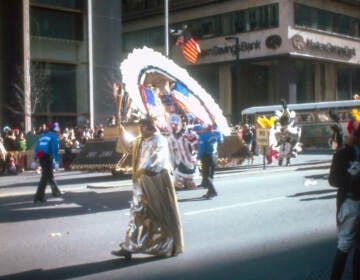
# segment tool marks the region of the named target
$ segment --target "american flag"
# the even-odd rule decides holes
[[[201,51],[199,44],[196,38],[193,37],[190,33],[186,31],[182,31],[181,35],[177,38],[176,45],[180,45],[182,49],[183,54],[186,60],[188,60],[190,63],[195,64],[198,60],[199,55]]]
[[[163,107],[162,103],[159,97],[151,90],[147,88],[142,85],[139,86],[139,87],[145,107],[147,111],[152,117],[156,118],[156,123],[159,129],[164,130],[166,130],[167,126],[167,123],[165,117],[165,111]]]
[[[209,124],[213,124],[213,121],[211,117],[204,104],[201,103],[199,99],[190,92],[187,89],[182,83],[178,82],[176,82],[174,89],[172,92],[172,96],[175,101],[181,108],[187,112],[191,113],[195,118],[199,120],[203,123]]]

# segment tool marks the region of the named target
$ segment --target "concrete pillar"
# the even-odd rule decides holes
[[[116,113],[112,91],[112,86],[113,82],[121,82],[120,71],[120,63],[122,59],[122,44],[121,40],[122,36],[121,5],[121,1],[114,0],[100,1],[91,0],[92,2],[92,20],[93,60],[93,88],[94,120],[95,124],[99,123],[106,124],[108,118]]]
[[[327,63],[326,65],[325,63],[325,73],[324,78],[325,76],[324,87],[325,85],[324,92],[325,100],[322,101],[332,101],[336,100],[337,82],[337,78],[336,69],[335,65],[331,63]]]
[[[275,63],[273,65],[269,66],[268,71],[268,104],[277,104],[279,99],[277,95],[278,90],[277,89],[277,82],[276,84],[277,78],[277,74],[276,76],[277,70]]]
[[[314,73],[313,68],[311,64],[305,64],[305,102],[312,102],[314,99],[314,91],[313,93],[314,85],[314,76],[313,78]]]
[[[279,98],[278,102],[280,102],[280,98],[284,98],[288,103],[296,103],[297,98],[297,94],[296,81],[297,80],[296,73],[296,66],[294,61],[288,59],[284,59],[279,61],[278,82]]]
[[[315,93],[314,100],[315,102],[319,102],[322,101],[322,71],[321,64],[319,63],[315,63],[314,68],[315,68],[314,79],[314,84],[315,82],[314,89]]]
[[[233,103],[232,96],[232,81],[231,64],[221,64],[219,67],[219,105],[221,109],[222,107],[223,113],[226,117],[230,117],[232,114],[232,101]],[[229,120],[230,122],[230,118],[228,118]]]

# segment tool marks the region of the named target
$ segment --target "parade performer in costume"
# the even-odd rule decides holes
[[[41,202],[46,202],[45,197],[45,190],[48,183],[50,184],[53,196],[57,197],[61,195],[61,191],[60,191],[54,178],[53,169],[57,170],[59,166],[58,162],[59,158],[58,152],[59,146],[58,135],[56,134],[60,132],[60,128],[58,123],[52,123],[48,125],[48,130],[40,136],[36,145],[34,153],[34,162],[37,161],[40,163],[41,169],[41,177],[34,199],[34,203]]]
[[[198,136],[197,134],[187,127],[183,128],[184,123],[179,115],[170,115],[170,134],[168,139],[170,152],[171,160],[174,170],[175,183],[175,187],[180,189],[185,188],[193,189],[197,187],[196,186],[194,179],[197,170],[195,149],[194,148],[197,142]]]
[[[302,150],[300,142],[299,143],[301,133],[300,128],[294,126],[294,122],[296,114],[294,111],[289,111],[285,100],[282,100],[282,104],[283,108],[281,112],[276,112],[278,119],[279,126],[276,129],[275,136],[277,143],[276,147],[278,150],[278,163],[281,167],[284,159],[286,161],[286,165],[290,165],[290,158],[294,156]]]
[[[269,118],[265,117],[267,116],[257,117],[257,122],[261,127],[262,128],[268,129],[269,133],[269,144],[266,148],[264,152],[265,152],[265,156],[267,160],[267,163],[271,165],[273,158],[278,159],[278,153],[274,150],[274,146],[276,146],[277,142],[275,136],[275,126],[274,128],[276,118],[274,117],[276,116],[272,116]]]
[[[140,129],[141,135],[137,137],[134,141],[132,149],[133,185],[133,198],[131,204],[130,215],[130,219],[126,233],[125,240],[121,245],[119,250],[112,251],[113,255],[124,257],[130,260],[133,253],[140,253],[166,257],[175,256],[183,251],[183,242],[182,229],[175,190],[169,173],[170,167],[168,143],[157,131],[154,120],[148,117],[140,121]]]
[[[217,192],[213,183],[214,174],[217,161],[217,145],[223,143],[223,135],[219,131],[215,129],[210,125],[203,125],[203,127],[200,131],[200,135],[198,141],[198,151],[197,158],[201,163],[202,180],[201,185],[207,189],[207,193],[202,198],[210,199],[213,197],[217,196]]]

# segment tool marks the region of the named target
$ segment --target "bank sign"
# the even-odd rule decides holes
[[[303,52],[334,58],[342,59],[345,60],[349,60],[356,56],[356,52],[355,48],[350,47],[346,46],[342,46],[336,45],[332,43],[326,43],[314,40],[307,38],[306,40],[301,34],[295,34],[291,39],[293,47],[298,51]]]

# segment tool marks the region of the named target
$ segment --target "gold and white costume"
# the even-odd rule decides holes
[[[147,139],[143,139],[139,136],[134,140],[132,153],[133,159],[133,199],[131,203],[130,214],[130,219],[126,234],[125,242],[121,244],[122,248],[132,253],[141,253],[159,256],[173,256],[183,252],[183,240],[182,229],[175,189],[169,173],[170,168],[168,144],[166,139],[159,134],[156,133]]]

